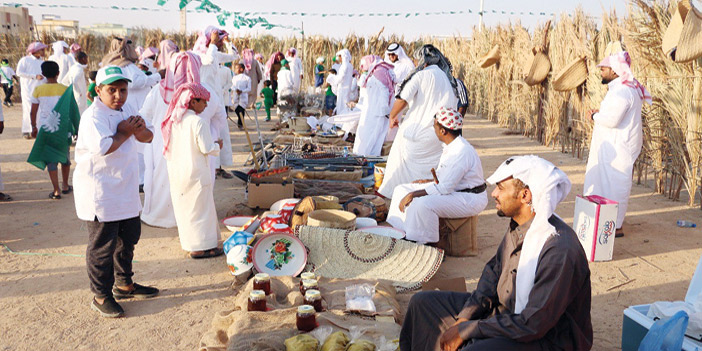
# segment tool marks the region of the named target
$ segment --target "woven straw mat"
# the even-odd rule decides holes
[[[361,232],[319,227],[299,226],[295,233],[309,250],[308,263],[315,272],[322,276],[333,278],[385,279],[391,281],[397,290],[401,292],[418,289],[436,273],[443,260],[444,252],[440,249],[403,240],[398,240],[387,237]]]

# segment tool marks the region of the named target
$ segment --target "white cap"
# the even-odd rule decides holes
[[[131,80],[125,76],[122,68],[118,66],[114,65],[109,65],[111,66],[106,66],[99,69],[96,76],[96,85],[100,86],[101,85],[111,84],[112,83],[120,80],[124,80],[131,83]]]

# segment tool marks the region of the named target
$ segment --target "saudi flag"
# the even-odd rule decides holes
[[[71,135],[77,135],[80,117],[79,109],[74,98],[73,89],[71,84],[65,91],[38,132],[36,140],[30,153],[27,162],[43,170],[48,162],[68,163],[67,157],[69,148],[72,142]]]

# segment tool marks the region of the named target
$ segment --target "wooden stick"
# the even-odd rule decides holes
[[[439,184],[439,181],[434,168],[432,168],[431,171],[433,177],[436,184]]]
[[[616,285],[611,287],[606,290],[608,292],[615,289],[619,288],[632,282],[636,281],[636,279],[632,279],[620,284],[618,284]]]
[[[255,169],[259,171],[260,168],[254,148],[247,128],[245,118],[241,118],[242,122],[242,125],[245,132],[248,143],[251,153]]]

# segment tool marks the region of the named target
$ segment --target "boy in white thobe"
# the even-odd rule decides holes
[[[630,58],[627,52],[621,52],[604,59],[599,65],[604,84],[608,84],[608,92],[598,110],[589,111],[594,124],[584,184],[584,195],[599,195],[619,203],[615,237],[623,236],[622,226],[625,216],[632,184],[633,166],[641,150],[643,138],[641,112],[643,101],[651,103],[651,95],[633,76],[630,69]]]
[[[249,76],[245,74],[245,67],[242,63],[235,66],[235,76],[231,79],[232,87],[232,102],[235,107],[235,112],[238,119],[238,127],[242,129],[242,120],[245,115],[245,110],[248,104],[248,94],[251,90],[251,80]]]
[[[26,51],[27,55],[20,59],[18,63],[16,72],[20,79],[22,107],[22,124],[21,131],[25,139],[30,139],[32,130],[30,113],[32,104],[30,100],[35,87],[43,83],[45,79],[41,74],[41,65],[43,62],[42,57],[47,46],[40,42],[33,42],[28,47]]]
[[[433,243],[439,241],[439,218],[462,218],[478,215],[486,206],[488,201],[481,162],[474,147],[460,135],[462,124],[462,117],[455,109],[442,107],[435,116],[434,130],[438,139],[445,145],[436,172],[436,179],[417,180],[412,183],[397,186],[394,191],[387,222],[394,227],[405,231],[406,239],[422,243]]]
[[[167,161],[171,195],[182,249],[190,252],[190,258],[207,258],[222,255],[223,251],[218,247],[219,231],[213,193],[214,183],[210,173],[210,156],[218,156],[220,148],[213,140],[208,123],[199,116],[205,109],[210,96],[208,90],[198,83],[189,83],[180,86],[172,98],[162,128],[162,133],[164,140],[164,155]]]
[[[75,99],[81,114],[87,109],[87,88],[84,69],[87,67],[88,57],[84,52],[80,51],[76,53],[76,62],[69,70],[60,83],[72,87]]]

